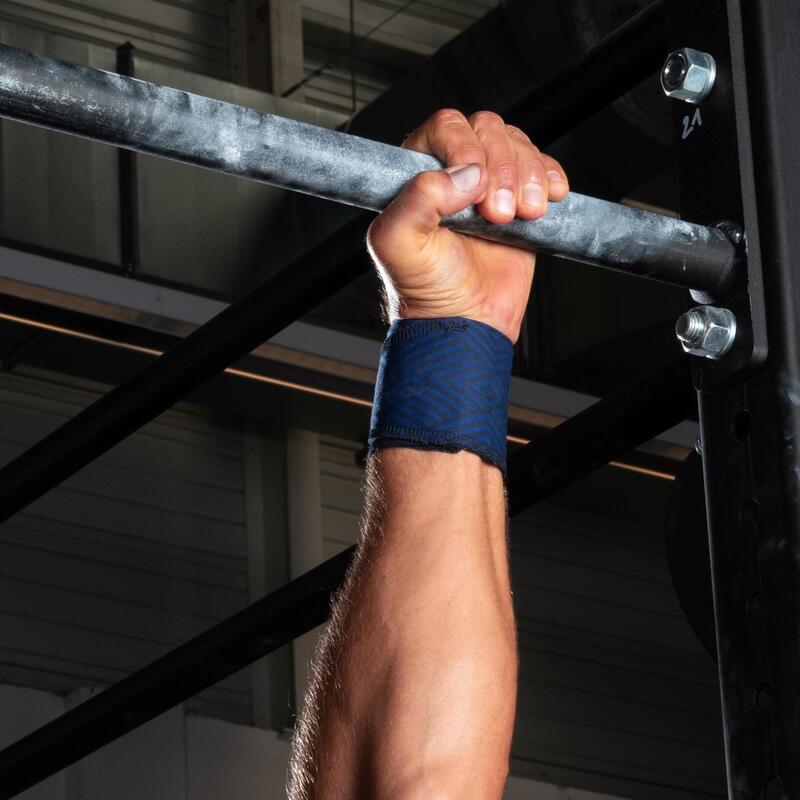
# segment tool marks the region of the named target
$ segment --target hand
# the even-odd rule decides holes
[[[515,216],[532,221],[546,213],[548,201],[562,200],[568,193],[567,177],[557,161],[541,153],[521,130],[505,124],[501,117],[491,112],[479,112],[467,118],[457,110],[440,110],[406,139],[404,147],[438,156],[447,169],[419,174],[372,224],[368,234],[368,246],[383,281],[392,319],[460,316],[480,320],[505,334],[513,343],[518,337],[533,279],[535,254],[521,249],[456,233],[440,226],[440,219],[475,203],[482,216],[492,223],[509,223]]]

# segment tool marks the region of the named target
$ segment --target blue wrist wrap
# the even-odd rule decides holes
[[[392,324],[381,351],[368,445],[370,454],[386,447],[404,447],[455,452],[461,450],[471,451],[506,472],[508,395],[514,346],[507,337],[492,327],[470,319],[454,317],[439,319],[414,319],[398,321]]]

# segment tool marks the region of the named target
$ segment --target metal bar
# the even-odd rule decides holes
[[[341,584],[354,551],[352,547],[99,694],[0,752],[0,800],[6,800],[166,711],[317,626],[327,618],[330,594]],[[515,514],[684,420],[693,396],[685,359],[673,359],[587,409],[512,455],[510,463],[512,497],[511,510]]]
[[[663,61],[664,35],[664,0],[657,0],[616,28],[595,45],[527,95],[505,112],[504,117],[508,122],[524,128],[536,142],[550,143],[608,105],[637,84],[659,70]]]
[[[343,579],[354,550],[350,548],[189,641],[0,752],[0,799],[6,800],[107,744],[324,622],[328,618],[330,597]]]
[[[655,438],[669,428],[689,418],[696,410],[696,400],[691,385],[690,367],[687,359],[681,355],[667,361],[544,434],[534,442],[517,452],[510,461],[508,482],[511,514],[516,514],[592,471],[625,454],[640,444]]]
[[[573,128],[657,72],[660,67],[664,44],[663,0],[655,0],[646,9],[627,20],[601,41],[556,72],[532,86],[511,107],[503,108],[485,83],[472,80],[478,74],[472,63],[463,63],[469,57],[460,38],[444,46],[430,64],[396,84],[358,113],[346,128],[349,133],[393,142],[401,131],[410,130],[440,106],[454,106],[471,110],[485,107],[498,110],[508,122],[522,128],[540,148],[546,148],[563,137],[568,142]],[[497,59],[507,58],[519,68],[525,55],[513,33],[521,20],[519,8],[528,0],[514,0],[485,15],[471,30],[469,39],[480,30],[480,39],[490,42]],[[433,79],[445,63],[451,64],[456,60],[461,66],[458,84],[452,84],[448,78],[437,82],[437,104],[428,93],[423,100],[410,84]],[[364,237],[372,215],[364,212],[360,239]],[[511,65],[504,62],[500,75],[511,75]],[[419,101],[412,106],[407,100],[412,96]],[[443,71],[446,76],[453,77],[449,67]],[[303,215],[301,204],[293,213]],[[535,70],[527,69],[530,75],[535,78]],[[513,46],[500,52],[511,42]]]
[[[131,78],[65,62],[3,45],[0,49],[0,116],[199,166],[375,211],[384,209],[408,181],[421,171],[441,168],[440,161],[426,155]],[[472,207],[447,219],[444,224],[458,231],[694,289],[718,293],[734,281],[737,263],[735,249],[721,231],[571,192],[566,200],[552,205],[547,215],[536,221],[515,220],[505,225],[491,225]]]

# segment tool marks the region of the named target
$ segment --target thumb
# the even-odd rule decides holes
[[[418,175],[408,184],[384,213],[394,223],[400,223],[410,232],[427,235],[437,229],[443,217],[456,213],[479,200],[485,192],[485,171],[480,164],[469,164],[458,166],[452,166],[440,171],[425,172]]]

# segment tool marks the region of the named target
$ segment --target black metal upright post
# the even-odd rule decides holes
[[[796,203],[800,174],[796,135],[800,122],[797,86],[800,75],[800,8],[794,0],[743,3],[738,0],[669,0],[667,8],[669,44],[711,53],[717,61],[717,82],[707,100],[697,105],[676,105],[675,117],[682,213],[697,221],[733,220],[743,227],[747,251],[747,281],[725,296],[695,298],[733,309],[739,320],[739,342],[730,359],[694,361],[693,370],[699,405],[728,787],[730,800],[777,800],[800,797],[800,691],[800,422],[800,206]]]

